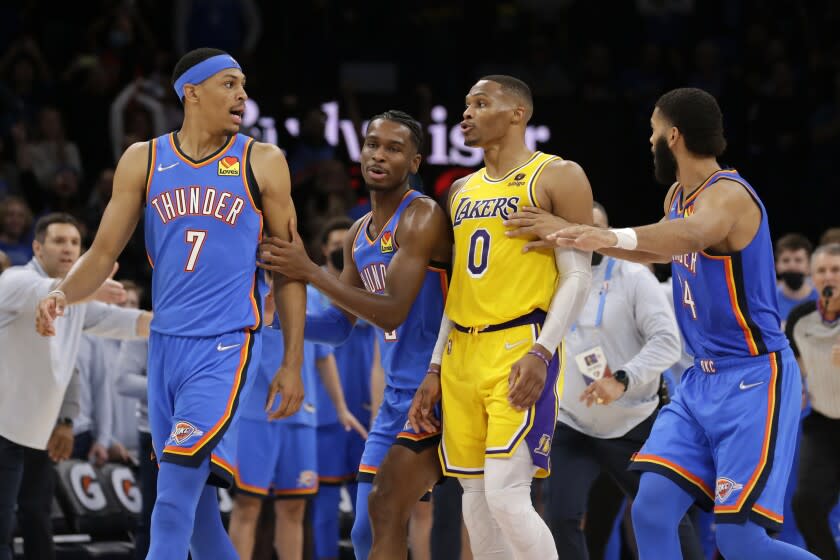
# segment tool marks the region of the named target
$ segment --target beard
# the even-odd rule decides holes
[[[654,145],[654,171],[656,180],[661,184],[670,187],[677,179],[677,162],[674,155],[667,145],[665,138],[659,138]]]

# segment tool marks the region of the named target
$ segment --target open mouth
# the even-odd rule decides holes
[[[239,125],[243,124],[242,123],[244,112],[244,108],[239,109],[235,109],[229,110],[235,124]]]
[[[463,134],[465,134],[472,130],[474,127],[473,125],[465,122],[462,122],[460,125],[461,130]]]

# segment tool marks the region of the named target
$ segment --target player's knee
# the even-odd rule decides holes
[[[260,514],[262,503],[260,499],[252,496],[248,496],[240,494],[235,499],[232,515],[237,518],[241,522],[249,524],[256,524]]]
[[[648,490],[643,486],[640,486],[639,490],[633,501],[631,509],[631,515],[634,528],[655,529],[662,527],[667,520],[663,514],[660,501],[655,493]]]
[[[515,526],[516,521],[521,519],[528,514],[529,510],[533,509],[529,487],[525,486],[521,487],[489,488],[485,490],[485,497],[487,501],[487,506],[492,516],[500,525],[509,526]]]
[[[378,527],[384,525],[397,522],[401,519],[407,521],[410,514],[410,508],[406,511],[401,511],[399,501],[394,499],[393,493],[389,491],[389,487],[375,483],[368,497],[368,508],[371,524]]]
[[[716,544],[722,556],[730,560],[737,560],[755,557],[762,549],[761,540],[771,540],[764,529],[748,522],[743,524],[733,524],[725,523],[717,524],[715,532]]]
[[[275,502],[275,513],[278,519],[290,523],[303,523],[306,507],[306,501],[304,500],[294,499],[296,500],[279,500]]]

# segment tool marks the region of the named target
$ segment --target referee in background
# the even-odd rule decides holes
[[[818,300],[807,302],[793,309],[787,321],[786,332],[805,378],[812,411],[803,423],[803,438],[801,443],[799,476],[793,506],[797,525],[806,542],[808,550],[824,560],[840,560],[840,555],[829,524],[829,514],[837,502],[840,491],[840,243],[819,246],[812,255],[812,279],[819,296]]]

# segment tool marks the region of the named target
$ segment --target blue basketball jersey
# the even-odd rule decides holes
[[[381,358],[388,386],[400,389],[416,389],[425,375],[438,336],[446,295],[448,275],[444,268],[433,267],[430,262],[422,285],[404,323],[395,330],[387,333],[377,329],[381,352]],[[392,216],[376,237],[371,237],[369,230],[372,213],[365,215],[353,243],[353,259],[365,286],[369,292],[381,294],[385,292],[387,268],[399,248],[396,242],[396,234],[401,216],[409,204],[418,197],[425,196],[415,191],[409,190]]]
[[[263,342],[258,371],[252,387],[242,404],[242,418],[268,421],[265,409],[270,384],[283,359],[284,353],[283,333],[276,324],[262,328]],[[304,389],[304,399],[298,412],[279,421],[316,427],[316,413],[318,405],[316,387],[318,383],[317,361],[328,356],[331,352],[329,347],[305,341],[301,373]]]
[[[701,192],[712,187],[722,179],[732,180],[745,187],[761,210],[761,222],[755,236],[743,250],[729,254],[716,254],[708,250],[672,257],[673,293],[677,320],[690,353],[700,359],[760,355],[781,350],[789,345],[781,329],[776,292],[775,265],[766,209],[752,187],[735,170],[721,170],[712,175],[691,196],[686,197],[682,187],[678,187],[673,199],[668,217],[672,220],[690,216],[694,210],[694,203]]]
[[[374,348],[376,333],[373,326],[358,318],[349,338],[342,344],[332,348],[334,354],[347,407],[364,426],[369,424],[371,412],[370,408],[371,400],[370,375],[374,356]],[[325,386],[319,382],[316,389],[318,406],[318,426],[327,426],[338,422],[337,413],[329,398]],[[330,304],[329,299],[320,292],[313,289],[307,292],[307,309],[316,312],[324,311]]]
[[[155,314],[150,328],[157,333],[186,336],[212,336],[236,330],[260,328],[263,284],[256,262],[257,249],[262,233],[262,214],[256,203],[259,194],[250,172],[248,159],[253,140],[241,134],[235,135],[216,153],[200,161],[194,161],[181,152],[175,132],[151,140],[146,197],[145,238],[148,257],[153,268],[152,299]]]

